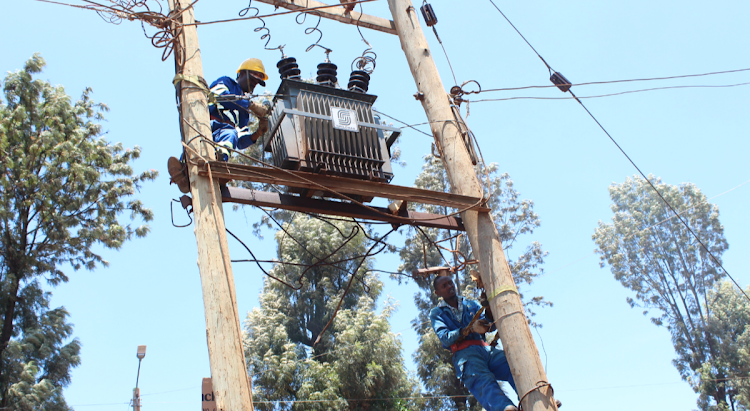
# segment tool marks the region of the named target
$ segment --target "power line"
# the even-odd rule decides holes
[[[709,201],[724,195],[741,187],[749,183],[750,183],[750,180],[748,180],[734,187],[719,194],[708,199],[704,202],[689,208],[687,208],[678,214],[682,214],[687,212],[695,208],[699,205],[703,204],[707,204]],[[551,271],[546,273],[546,275],[550,275],[553,273],[560,271],[581,261],[597,253],[594,251],[590,253],[562,266]],[[658,222],[640,231],[641,232],[648,230],[664,223],[674,218],[677,215],[673,215],[668,218]]]
[[[578,102],[605,133],[621,152],[636,169],[656,193],[659,197],[675,215],[711,258],[725,273],[745,297],[750,301],[750,296],[748,296],[739,284],[723,266],[720,261],[719,261],[680,215],[666,199],[650,180],[640,169],[610,134],[581,101],[576,97],[572,90],[568,90],[571,95],[575,97]]]
[[[379,114],[389,118],[393,120],[405,125],[401,128],[410,128],[429,137],[434,139],[434,136],[424,131],[418,129],[413,126],[420,125],[429,124],[429,122],[425,123],[414,124],[410,125],[410,124],[395,118],[380,111],[376,110],[373,109],[373,111]]]
[[[547,97],[525,96],[512,97],[492,99],[468,100],[471,103],[519,100],[556,100],[585,99],[609,97],[627,94],[671,89],[694,88],[724,88],[750,85],[750,82],[746,82],[742,83],[723,85],[694,85],[672,86],[661,87],[626,91],[607,94],[589,96],[573,97]]]
[[[658,196],[675,215],[695,239],[700,244],[716,265],[718,265],[736,286],[749,302],[750,296],[748,296],[742,288],[721,263],[695,233],[659,191],[651,181],[640,169],[630,157],[611,135],[573,92],[570,88],[569,83],[567,90],[563,90],[561,85],[561,90],[569,92],[573,97],[597,124],[639,173],[651,187]],[[505,15],[494,2],[493,0],[489,0],[493,5],[501,14],[543,62],[550,72],[557,74],[551,67]]]
[[[604,81],[590,82],[571,84],[571,87],[575,86],[576,87],[592,85],[596,85],[611,84],[627,82],[651,81],[677,79],[724,74],[750,71],[750,68],[744,68],[742,69],[730,70],[695,74],[668,76],[666,77],[657,77],[647,78],[614,80]],[[557,88],[557,85],[539,85],[535,86],[528,86],[490,89],[475,91],[465,92],[465,94],[476,94],[488,92],[503,91],[511,91],[528,89],[547,88]]]
[[[492,5],[494,6],[519,35],[541,60],[550,71],[553,71],[549,64],[546,61],[536,50],[531,44],[515,26],[493,1],[494,0],[489,0]]]
[[[323,403],[341,401],[361,402],[372,401],[376,401],[434,399],[467,398],[473,395],[438,395],[434,396],[426,395],[411,396],[384,398],[374,398],[344,399],[345,398],[309,400],[302,399],[286,400],[253,400],[254,403],[274,404],[281,403]],[[561,392],[588,391],[595,390],[616,389],[646,387],[681,384],[685,381],[676,381],[670,382],[651,383],[627,385],[600,387],[590,387],[567,389],[561,389],[555,390]],[[717,379],[700,379],[703,381],[715,381],[719,382],[732,381],[740,381],[750,379],[750,376],[734,376],[730,377]],[[104,404],[91,404],[71,405],[71,407],[82,406],[93,406],[120,405],[124,403],[108,403]],[[176,401],[171,402],[152,402],[149,404],[186,404],[194,402]],[[178,391],[188,390],[183,389]]]

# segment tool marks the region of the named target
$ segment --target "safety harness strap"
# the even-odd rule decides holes
[[[173,80],[174,86],[177,87],[178,83],[182,81],[186,81],[193,84],[205,92],[209,103],[214,104],[216,101],[216,97],[210,90],[206,81],[203,77],[195,75],[176,74]]]

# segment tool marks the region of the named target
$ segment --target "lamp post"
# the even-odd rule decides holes
[[[140,411],[141,404],[140,403],[140,398],[138,384],[140,371],[141,361],[145,357],[146,353],[146,345],[139,345],[137,351],[137,357],[139,361],[138,370],[137,374],[136,385],[133,391],[133,397],[132,401],[133,411]]]

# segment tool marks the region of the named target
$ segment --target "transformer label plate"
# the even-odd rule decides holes
[[[358,132],[359,130],[357,115],[356,111],[344,108],[330,106],[334,130],[335,129],[354,132]]]

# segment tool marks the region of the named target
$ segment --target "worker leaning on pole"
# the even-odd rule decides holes
[[[271,108],[270,100],[260,97],[251,100],[244,95],[252,93],[256,85],[266,86],[265,82],[268,78],[261,60],[256,58],[251,58],[242,62],[237,71],[236,80],[226,76],[221,77],[213,82],[210,86],[210,91],[216,98],[210,99],[209,108],[213,141],[217,144],[216,152],[218,161],[228,161],[231,155],[231,150],[241,150],[250,146],[268,131],[268,118]],[[190,188],[185,167],[181,161],[174,157],[170,157],[168,161],[168,168],[171,178],[171,182],[175,183],[183,193],[188,193]]]

